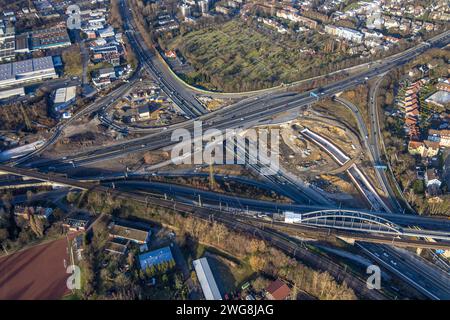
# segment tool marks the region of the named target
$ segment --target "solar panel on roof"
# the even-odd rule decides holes
[[[44,70],[53,69],[53,60],[51,56],[46,57],[38,58],[20,61],[14,62],[12,63],[0,64],[0,81],[16,78],[18,76],[22,76],[27,73],[38,72]]]

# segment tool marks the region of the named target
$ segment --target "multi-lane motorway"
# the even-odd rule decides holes
[[[130,9],[126,6],[126,1],[121,1],[121,13],[124,20],[124,27],[130,43],[133,47],[136,54],[141,64],[158,83],[163,92],[188,116],[192,117],[196,117],[201,115],[207,113],[206,108],[197,100],[196,95],[171,76],[167,69],[161,66],[160,62],[157,58],[145,44],[143,37],[137,30],[136,26],[134,23]]]

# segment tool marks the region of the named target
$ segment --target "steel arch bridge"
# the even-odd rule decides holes
[[[328,210],[323,210],[304,213],[300,214],[300,219],[297,220],[298,223],[316,226],[328,227],[353,231],[372,232],[401,235],[402,231],[401,227],[384,218],[368,213],[355,210],[330,209]]]

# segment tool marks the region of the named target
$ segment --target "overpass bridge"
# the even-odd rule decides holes
[[[442,231],[426,230],[414,228],[402,227],[397,224],[375,214],[355,210],[341,209],[330,209],[328,210],[321,210],[297,214],[290,214],[290,217],[286,216],[285,220],[298,224],[344,230],[352,232],[367,233],[372,233],[397,237],[431,238],[437,240],[443,240],[450,241],[450,232],[446,231]]]

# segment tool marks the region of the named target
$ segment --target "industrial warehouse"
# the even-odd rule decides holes
[[[206,300],[222,300],[222,298],[211,270],[207,260],[205,257],[192,261],[200,284],[204,295]]]

